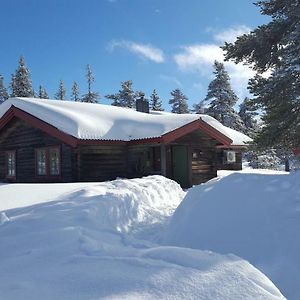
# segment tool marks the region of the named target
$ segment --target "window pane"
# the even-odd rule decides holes
[[[49,151],[50,169],[50,175],[59,175],[60,173],[60,156],[59,149],[57,148],[51,148]]]
[[[16,173],[16,165],[15,156],[15,152],[8,152],[7,155],[7,176],[11,177],[15,177]]]
[[[46,150],[44,149],[38,149],[37,152],[37,169],[38,175],[45,175],[47,174],[46,163]]]

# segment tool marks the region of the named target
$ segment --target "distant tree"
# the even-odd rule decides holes
[[[150,96],[150,108],[154,111],[164,111],[164,109],[162,107],[162,101],[160,99],[159,94],[158,96],[157,92],[155,88]]]
[[[30,73],[29,69],[26,67],[25,60],[23,56],[21,56],[19,61],[19,65],[16,71],[12,76],[11,88],[12,90],[11,96],[14,97],[34,97],[34,91],[32,85]]]
[[[188,99],[187,96],[185,96],[181,90],[177,88],[178,89],[173,90],[171,93],[172,98],[169,100],[169,104],[172,105],[172,110],[170,110],[174,113],[181,114],[189,113],[188,105],[187,103]]]
[[[45,99],[49,99],[48,93],[47,93],[46,89],[42,86],[40,84],[38,94],[38,98]]]
[[[191,110],[197,114],[205,114],[205,107],[204,100],[203,100],[198,103],[193,105],[193,110]]]
[[[88,86],[88,93],[83,96],[82,101],[83,102],[93,103],[97,103],[99,98],[100,98],[99,93],[95,92],[92,92],[91,88],[93,83],[95,82],[95,78],[93,73],[89,64],[88,64],[86,69],[87,71],[86,75]]]
[[[242,121],[240,117],[236,111],[235,112],[234,106],[238,100],[237,96],[234,92],[231,87],[229,75],[225,69],[224,64],[220,62],[214,61],[214,70],[215,78],[210,82],[207,95],[204,101],[209,103],[207,108],[205,112],[218,120],[224,125],[239,131],[244,131],[244,126]]]
[[[112,105],[117,106],[133,108],[135,104],[136,96],[136,94],[133,89],[133,82],[130,80],[122,82],[121,83],[121,88],[118,93],[104,96],[108,99],[113,100]]]
[[[261,14],[269,17],[270,21],[266,24],[257,27],[249,33],[238,37],[234,43],[225,43],[224,47],[226,60],[232,59],[237,63],[242,62],[247,64],[253,68],[257,73],[255,77],[250,81],[249,88],[254,97],[256,105],[263,113],[262,118],[264,125],[255,140],[260,147],[267,150],[271,147],[290,149],[295,147],[299,147],[300,133],[300,44],[300,7],[299,0],[262,0],[255,3],[260,9]],[[261,76],[265,71],[269,71],[270,75],[266,78]]]
[[[0,75],[0,104],[7,100],[9,97],[7,90],[4,84],[4,79],[2,75]]]
[[[80,96],[80,89],[78,83],[74,81],[72,88],[71,98],[72,100],[77,102],[80,101],[81,101]]]
[[[239,115],[244,124],[244,133],[250,136],[251,137],[255,136],[255,135],[259,130],[258,124],[256,119],[255,118],[258,114],[254,106],[253,107],[253,102],[248,98],[246,97],[242,103],[240,105]]]
[[[59,88],[56,94],[55,93],[55,98],[58,100],[65,100],[66,96],[66,91],[65,87],[64,82],[65,81],[61,80],[60,79]]]

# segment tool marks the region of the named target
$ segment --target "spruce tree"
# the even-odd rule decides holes
[[[80,89],[78,83],[74,81],[72,88],[71,99],[72,100],[77,102],[81,100],[80,97]]]
[[[202,100],[198,103],[193,105],[193,109],[192,111],[197,114],[205,114],[205,107],[204,100]]]
[[[38,98],[43,99],[49,99],[48,93],[47,93],[46,89],[42,86],[40,85],[39,87]]]
[[[88,86],[88,93],[83,96],[82,101],[83,102],[93,103],[97,103],[99,98],[100,98],[99,93],[95,92],[92,92],[92,88],[91,90],[92,85],[95,81],[95,78],[93,73],[89,64],[88,64],[86,69],[87,71],[86,75]]]
[[[15,75],[13,74],[11,75],[11,79],[10,88],[11,92],[10,96],[13,97],[17,97],[16,84]]]
[[[210,115],[221,122],[225,126],[241,131],[245,130],[244,129],[244,125],[236,111],[234,110],[234,106],[238,100],[237,96],[234,92],[231,87],[229,75],[225,69],[224,64],[220,62],[214,61],[214,69],[215,78],[210,82],[207,95],[204,101],[209,103],[206,113]]]
[[[255,116],[257,116],[257,113],[253,105],[251,100],[247,97],[246,97],[239,107],[240,107],[239,113],[238,113],[245,126],[244,125],[244,130],[243,132],[251,137],[254,137],[257,132],[259,131],[259,127],[256,118],[255,120]]]
[[[171,93],[172,98],[169,100],[169,104],[172,105],[172,110],[170,110],[174,113],[181,114],[189,113],[188,105],[187,103],[188,99],[187,96],[185,96],[181,90],[177,88],[178,89],[173,90]]]
[[[59,88],[56,94],[55,93],[55,98],[58,100],[65,100],[66,96],[66,91],[65,87],[64,82],[65,81],[61,80],[60,79]]]
[[[255,106],[263,111],[262,121],[264,121],[264,125],[255,140],[258,145],[263,148],[275,147],[280,148],[291,149],[294,147],[299,147],[300,133],[300,45],[300,2],[297,0],[262,0],[255,4],[260,8],[261,14],[271,17],[270,22],[264,25],[258,27],[248,34],[238,37],[235,43],[225,43],[223,48],[226,52],[225,59],[232,59],[237,63],[241,62],[249,64],[258,74],[250,81],[249,86],[250,91],[254,96]],[[271,73],[270,77],[265,78],[260,75],[267,71]]]
[[[0,75],[0,104],[7,100],[9,97],[7,90],[4,84],[4,79],[2,75]]]
[[[34,91],[32,85],[30,73],[29,69],[26,67],[25,60],[23,56],[21,56],[19,61],[19,65],[15,73],[12,77],[11,87],[12,89],[12,96],[15,97],[34,97]]]
[[[164,111],[164,109],[162,107],[162,101],[160,99],[159,94],[158,96],[157,92],[155,88],[150,96],[150,109],[154,111]]]
[[[135,105],[136,98],[136,94],[133,89],[133,82],[130,80],[121,83],[121,88],[118,93],[104,96],[108,99],[113,100],[112,105],[117,106],[133,108]]]

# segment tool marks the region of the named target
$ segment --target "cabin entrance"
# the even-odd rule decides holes
[[[190,186],[189,178],[188,157],[188,148],[187,146],[179,145],[175,145],[177,146],[172,146],[172,163],[173,175],[173,179],[181,185],[181,187],[186,188]]]

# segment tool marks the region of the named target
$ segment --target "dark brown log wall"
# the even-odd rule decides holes
[[[16,182],[39,182],[44,181],[67,182],[72,181],[72,165],[73,153],[72,148],[58,140],[48,135],[42,131],[29,125],[18,119],[14,119],[6,125],[0,132],[0,180],[6,181],[5,158],[5,151],[12,150],[16,150]],[[41,147],[47,147],[50,146],[60,146],[61,150],[61,174],[60,178],[44,179],[36,177],[35,168],[35,149]]]
[[[196,185],[207,181],[217,176],[217,170],[216,141],[205,133],[199,130],[197,130],[175,141],[177,142],[171,144],[181,144],[189,146],[190,158],[190,177],[191,185]]]
[[[127,151],[126,146],[109,146],[101,145],[99,146],[81,146],[75,150],[78,170],[76,180],[79,181],[103,181],[116,179],[118,177],[127,177]]]

